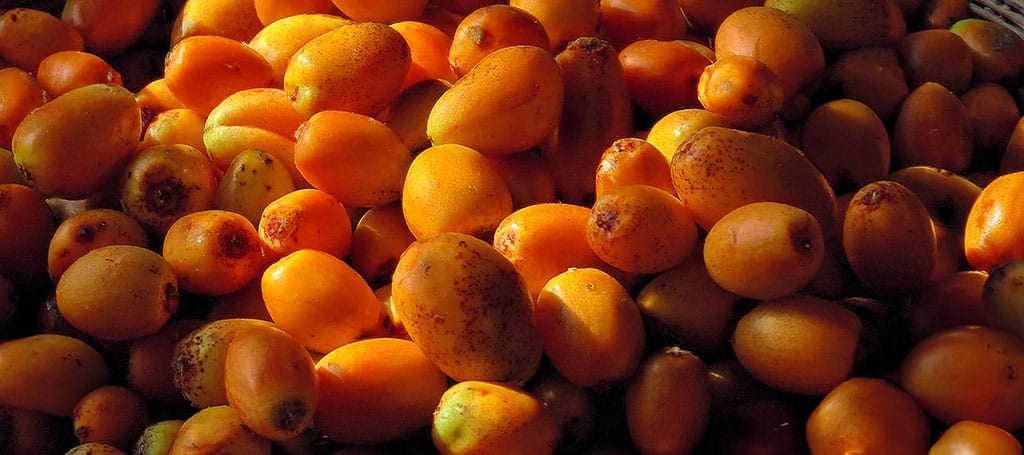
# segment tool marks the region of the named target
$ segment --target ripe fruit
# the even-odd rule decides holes
[[[961,420],[972,420],[995,425],[1010,432],[1024,427],[1024,410],[1014,404],[1024,397],[1024,386],[1015,378],[1024,356],[1024,343],[1014,335],[986,326],[958,326],[937,333],[916,344],[903,359],[898,372],[898,382],[920,405],[931,416],[947,424],[952,424]]]
[[[364,279],[349,265],[338,257],[326,252],[307,248],[298,250],[278,260],[266,268],[261,279],[262,294],[268,312],[276,325],[295,336],[300,342],[312,351],[324,353],[368,335],[376,328],[382,317],[380,305],[372,290]]]
[[[70,199],[80,199],[90,196],[115,179],[133,157],[142,131],[142,121],[138,105],[133,94],[123,87],[112,84],[93,84],[75,89],[29,113],[19,124],[13,135],[11,145],[16,160],[30,186],[46,195]]]
[[[224,295],[241,289],[244,285],[258,277],[263,271],[264,261],[257,229],[242,215],[234,212],[219,210],[202,210],[182,216],[167,229],[162,248],[162,255],[173,270],[182,289],[197,294],[211,296]]]
[[[0,403],[28,410],[43,412],[50,415],[65,417],[71,417],[75,406],[83,396],[96,388],[107,384],[109,380],[108,366],[104,357],[93,347],[81,340],[68,336],[53,334],[38,334],[0,342],[0,367],[9,373],[0,377]]]
[[[441,370],[457,381],[475,380],[494,381],[520,385],[533,376],[540,364],[542,352],[541,338],[532,323],[533,303],[525,281],[509,260],[484,241],[466,234],[449,232],[418,240],[411,245],[400,258],[394,274],[392,289],[394,307],[410,337]]]
[[[400,92],[411,62],[410,49],[402,35],[385,24],[373,22],[363,22],[331,29],[311,39],[294,53],[285,71],[283,79],[284,90],[293,101],[297,110],[307,117],[324,110],[338,110],[367,115],[375,115],[387,106]]]
[[[319,402],[318,383],[314,361],[303,345],[288,333],[273,326],[258,325],[249,330],[239,333],[228,345],[224,358],[224,388],[228,404],[235,409],[240,420],[255,433],[270,440],[282,441],[294,438],[310,426]]]
[[[456,383],[446,390],[439,402],[433,418],[431,435],[436,447],[443,453],[454,455],[496,453],[551,453],[558,442],[558,426],[552,414],[537,398],[522,390],[506,384],[471,380]]]
[[[457,81],[437,100],[428,118],[427,133],[434,144],[458,144],[472,148],[486,155],[500,155],[523,151],[542,143],[557,127],[562,112],[565,90],[559,68],[552,54],[543,48],[526,45],[517,45],[499,49],[489,54]]]
[[[369,444],[384,443],[409,436],[430,426],[433,413],[442,395],[448,387],[448,379],[414,343],[408,340],[393,338],[369,338],[344,345],[324,355],[316,364],[320,401],[315,418],[315,426],[331,440],[352,444]]]
[[[630,438],[635,446],[647,453],[686,453],[694,449],[710,422],[712,391],[706,366],[695,354],[676,347],[669,347],[649,353],[627,386],[625,400],[627,424]]]
[[[571,382],[583,387],[612,387],[625,381],[633,375],[641,359],[645,345],[645,332],[640,313],[633,299],[619,282],[605,272],[591,268],[573,268],[549,280],[538,296],[534,305],[533,320],[548,358],[558,373]]]
[[[738,360],[755,378],[772,387],[786,392],[807,395],[821,395],[827,393],[852,375],[863,325],[854,312],[838,303],[811,296],[798,295],[776,300],[762,302],[741,317],[736,326],[732,342]]]
[[[930,434],[929,422],[919,406],[909,394],[890,383],[878,378],[855,377],[842,382],[829,392],[813,410],[806,423],[806,429],[808,445],[814,453],[869,453],[873,452],[896,453],[923,453],[927,451]]]
[[[71,264],[57,282],[56,291],[57,306],[64,318],[77,329],[99,339],[110,340],[128,340],[155,333],[177,312],[179,292],[178,279],[168,261],[153,251],[135,245],[111,245],[92,250]]]

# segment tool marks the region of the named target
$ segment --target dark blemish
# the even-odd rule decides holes
[[[612,231],[618,226],[617,212],[613,211],[603,211],[599,210],[594,212],[594,221],[596,226],[603,231],[608,232]]]
[[[75,231],[73,235],[73,240],[78,243],[87,243],[92,242],[95,238],[96,233],[94,227],[85,225],[84,226],[80,226]]]
[[[280,402],[272,409],[272,420],[274,427],[286,431],[293,431],[297,429],[308,413],[309,409],[301,399]]]
[[[181,180],[173,177],[159,179],[154,173],[147,173],[143,180],[144,193],[142,201],[147,210],[161,216],[172,215],[178,213],[188,200],[189,189],[185,186]]]
[[[250,248],[250,243],[248,238],[241,229],[231,226],[222,231],[218,237],[220,249],[224,256],[228,258],[236,259],[245,257]]]

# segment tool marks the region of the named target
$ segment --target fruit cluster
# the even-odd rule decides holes
[[[575,453],[606,454],[1021,454],[1024,413],[1024,201],[1024,38],[1006,24],[974,15],[967,0],[70,0],[31,7],[0,0],[0,452],[14,454],[512,454]]]

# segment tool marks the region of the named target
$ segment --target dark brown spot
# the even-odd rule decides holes
[[[92,226],[84,225],[78,227],[73,236],[73,240],[78,243],[85,243],[92,242],[95,238],[96,233],[94,228]]]
[[[296,430],[303,421],[309,411],[304,401],[296,399],[297,400],[284,401],[277,404],[272,411],[272,420],[274,427],[286,431],[291,431]]]
[[[228,227],[226,232],[221,232],[218,238],[221,251],[225,257],[236,259],[245,257],[250,250],[250,243],[249,239],[241,229],[236,227]]]
[[[187,204],[189,191],[180,179],[173,177],[160,178],[153,173],[147,173],[144,178],[142,187],[144,191],[142,199],[144,206],[148,211],[161,216],[166,216],[178,213]]]

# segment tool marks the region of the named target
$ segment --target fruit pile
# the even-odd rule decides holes
[[[975,15],[967,0],[390,0],[69,0],[29,6],[0,0],[0,452],[14,454],[570,454],[1020,454],[1024,429],[1024,161],[1024,39],[1006,24]]]

